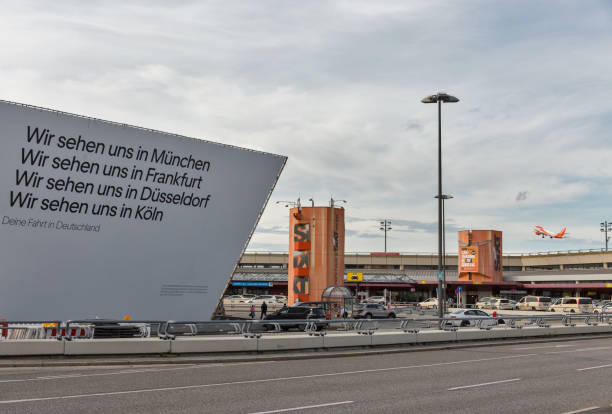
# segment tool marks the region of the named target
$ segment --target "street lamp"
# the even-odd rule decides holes
[[[609,222],[605,221],[601,223],[600,224],[601,228],[600,229],[601,232],[605,233],[605,250],[608,251],[608,243],[610,239],[610,235],[609,237],[607,233],[612,232],[612,223],[607,223]]]
[[[285,204],[285,207],[289,207],[290,206],[294,208],[297,207],[298,209],[298,213],[302,214],[301,213],[301,201],[299,197],[297,200],[298,201],[276,201],[276,204]]]
[[[424,103],[438,103],[438,196],[437,194],[438,202],[438,303],[439,318],[444,318],[445,290],[445,275],[443,263],[443,256],[442,252],[443,246],[443,220],[442,175],[442,161],[441,138],[441,111],[442,103],[456,103],[460,99],[442,92],[425,97],[420,101]]]
[[[380,230],[384,230],[384,252],[387,253],[387,232],[391,230],[392,228],[391,226],[390,228],[391,222],[391,221],[387,219],[383,220],[385,221],[380,221]]]
[[[441,198],[442,200],[442,244],[443,256],[442,265],[443,279],[445,283],[445,278],[446,264],[445,262],[446,258],[445,235],[445,200],[455,198],[451,195],[444,195],[444,194],[439,197],[435,195],[435,198]]]

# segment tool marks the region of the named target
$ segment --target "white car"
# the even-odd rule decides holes
[[[281,295],[271,295],[274,296],[277,302],[287,304],[288,299],[287,296]]]
[[[244,303],[253,297],[250,297],[242,295],[231,295],[229,296],[225,296],[222,301],[226,304],[235,304]]]
[[[386,302],[386,300],[384,296],[372,296],[363,301],[363,303],[370,303],[385,304]]]
[[[476,309],[460,309],[453,312],[449,315],[451,319],[444,322],[445,326],[465,327],[470,326],[478,326],[479,323],[483,327],[492,327],[498,325],[498,320],[482,310]],[[499,323],[503,324],[505,322],[501,319],[499,319]]]
[[[438,299],[436,298],[430,298],[426,300],[419,303],[417,304],[423,309],[437,309],[439,305],[438,303]]]
[[[248,300],[248,301],[244,302],[248,304],[260,305],[264,302],[266,302],[266,304],[275,303],[282,303],[273,295],[260,295]]]
[[[489,300],[489,305],[490,309],[508,310],[512,310],[515,309],[516,305],[513,301],[503,298],[496,298],[490,301]]]

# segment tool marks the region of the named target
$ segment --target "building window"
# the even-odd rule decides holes
[[[566,264],[564,265],[564,269],[568,270],[591,269],[598,269],[603,268],[603,263],[586,263],[584,264]]]

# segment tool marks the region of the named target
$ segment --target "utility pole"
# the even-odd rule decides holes
[[[608,243],[610,239],[610,235],[609,237],[607,233],[612,232],[612,223],[610,223],[606,221],[600,223],[601,228],[599,230],[605,234],[605,251],[608,251]]]
[[[391,226],[390,228],[391,222],[391,221],[387,219],[380,221],[380,226],[381,226],[379,230],[384,231],[384,252],[387,253],[387,232],[391,230],[392,228]]]

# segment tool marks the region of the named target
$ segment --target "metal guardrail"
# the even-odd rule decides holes
[[[259,338],[263,335],[277,334],[294,327],[313,336],[323,336],[330,330],[353,332],[363,335],[371,335],[380,330],[387,329],[400,330],[406,333],[415,335],[425,330],[433,330],[456,331],[466,325],[482,330],[501,329],[520,329],[528,327],[550,328],[554,322],[562,326],[596,326],[602,324],[612,325],[612,314],[579,314],[575,313],[550,315],[499,315],[495,317],[462,317],[451,315],[441,318],[428,316],[422,313],[424,317],[373,319],[350,319],[246,320],[182,321],[113,321],[113,326],[146,326],[148,329],[140,329],[139,334],[132,337],[150,337],[152,333],[162,340],[174,340],[178,336],[190,336],[210,334],[239,335],[249,338]],[[95,327],[91,320],[73,320],[68,322],[54,321],[0,321],[0,328],[3,340],[10,340],[8,332],[14,330],[39,329],[43,332],[52,334],[39,335],[37,339],[51,339],[66,340],[94,338],[96,328],[105,327],[104,323]]]

